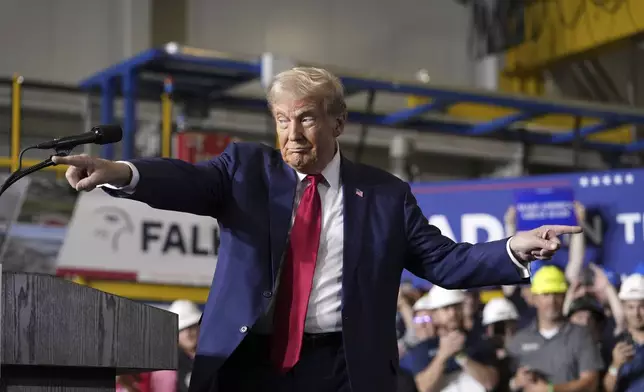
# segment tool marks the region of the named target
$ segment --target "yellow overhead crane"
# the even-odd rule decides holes
[[[508,51],[508,55],[515,59],[506,68],[506,73],[523,74],[541,71],[556,63],[581,57],[626,41],[644,32],[644,0],[560,0],[558,1],[537,1],[526,3],[526,42]]]

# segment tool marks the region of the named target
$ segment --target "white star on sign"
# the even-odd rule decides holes
[[[603,185],[608,186],[612,185],[611,184],[611,177],[609,175],[605,175],[602,177],[602,181]]]

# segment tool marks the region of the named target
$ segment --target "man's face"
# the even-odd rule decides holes
[[[296,100],[286,97],[274,103],[272,110],[276,125],[279,144],[283,159],[290,166],[302,173],[309,174],[320,173],[332,159],[335,153],[336,145],[336,138],[342,133],[344,122],[342,118],[333,118],[326,113],[322,103],[311,99],[302,99]]]
[[[538,313],[538,317],[544,320],[555,321],[561,318],[562,314],[564,298],[564,294],[540,294],[534,296],[535,307],[537,308]]]
[[[431,312],[427,310],[420,310],[415,312],[413,322],[414,320],[414,329],[418,338],[422,340],[435,336],[435,329],[431,317]]]
[[[469,317],[474,317],[479,308],[480,304],[479,296],[477,292],[467,292],[465,296],[465,300],[463,304],[463,308],[464,316]]]
[[[592,317],[591,312],[587,310],[580,310],[570,315],[570,322],[576,325],[583,326],[587,326],[591,323]]]
[[[573,324],[586,327],[588,328],[594,338],[598,340],[601,338],[601,334],[602,324],[592,312],[588,310],[579,310],[574,313],[569,317],[569,321]]]
[[[199,325],[194,325],[187,328],[182,329],[179,333],[179,345],[189,356],[194,357],[196,350],[198,338],[199,330]]]
[[[637,330],[644,331],[644,300],[628,300],[623,302],[624,313],[628,328]]]
[[[437,309],[433,311],[432,319],[434,323],[438,328],[442,328],[446,331],[451,331],[461,329],[463,322],[463,307],[462,303],[443,307]]]

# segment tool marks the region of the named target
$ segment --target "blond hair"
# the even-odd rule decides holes
[[[288,95],[294,99],[300,99],[311,98],[322,103],[327,114],[334,116],[340,116],[346,114],[346,103],[344,97],[344,88],[339,78],[338,78],[328,71],[324,69],[311,67],[296,67],[280,73],[276,75],[269,87],[266,96],[269,107],[272,107],[281,96]]]

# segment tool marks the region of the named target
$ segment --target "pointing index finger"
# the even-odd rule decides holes
[[[557,235],[582,233],[583,229],[579,226],[554,225],[547,227],[549,231],[552,231]]]
[[[56,156],[52,157],[52,161],[57,164],[64,164],[72,166],[82,167],[86,167],[90,165],[91,157],[84,155],[72,155],[68,156]]]

